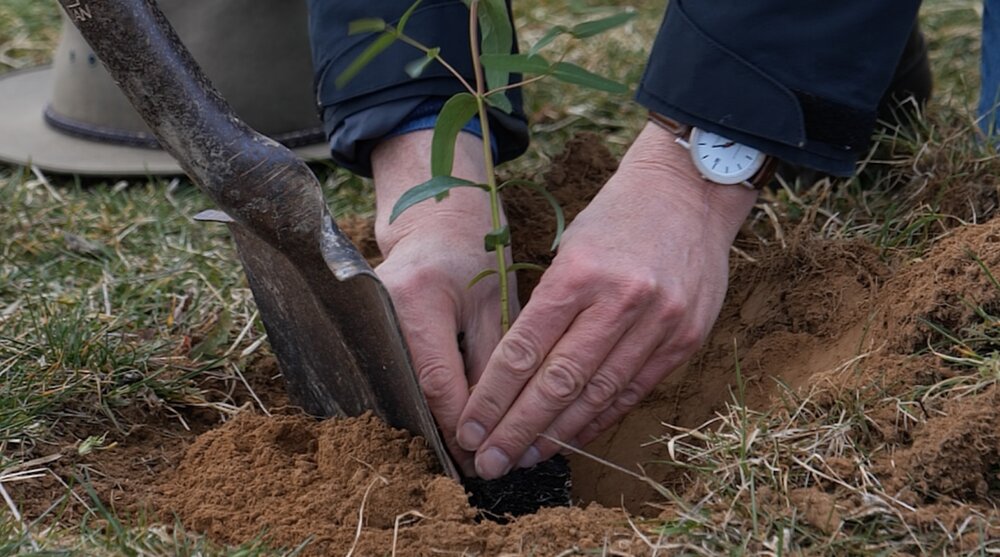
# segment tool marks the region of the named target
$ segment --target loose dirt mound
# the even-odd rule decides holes
[[[177,513],[188,527],[222,541],[238,544],[266,531],[266,539],[276,546],[293,547],[311,538],[305,555],[341,555],[353,546],[359,555],[387,554],[394,549],[401,555],[430,555],[447,551],[492,555],[507,552],[553,554],[575,546],[600,547],[632,538],[622,513],[600,508],[547,510],[504,527],[490,522],[478,523],[460,484],[433,474],[434,460],[422,440],[392,429],[371,417],[320,422],[304,417],[265,417],[246,414],[201,437],[189,448],[182,464],[160,490],[159,506]]]

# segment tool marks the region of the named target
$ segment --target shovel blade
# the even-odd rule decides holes
[[[312,261],[293,261],[237,222],[228,223],[272,348],[285,379],[291,402],[312,415],[322,417],[359,415],[369,410],[393,427],[404,429],[423,436],[449,476],[459,477],[420,390],[387,292],[357,251],[335,227],[327,214],[324,233],[323,258]]]

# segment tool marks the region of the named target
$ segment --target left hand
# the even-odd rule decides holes
[[[701,345],[718,316],[727,287],[729,249],[757,194],[740,186],[725,187],[705,182],[695,170],[687,151],[675,144],[672,134],[648,124],[623,159],[620,169],[567,230],[558,253],[523,311],[494,351],[458,422],[458,445],[476,453],[475,466],[478,476],[488,479],[500,477],[515,467],[529,467],[554,455],[561,447],[541,437],[542,433],[576,446],[584,446],[635,406],[670,372],[683,362]]]

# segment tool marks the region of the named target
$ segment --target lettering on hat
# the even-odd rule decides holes
[[[76,0],[76,1],[65,6],[66,11],[78,22],[83,22],[92,19],[92,14],[89,6],[81,0]]]

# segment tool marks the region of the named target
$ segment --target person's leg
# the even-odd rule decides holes
[[[891,83],[880,101],[878,110],[880,124],[892,127],[909,124],[913,116],[924,107],[931,96],[933,83],[926,42],[920,27],[919,20],[915,20],[910,34],[893,76]]]
[[[981,90],[978,111],[980,128],[989,136],[996,135],[997,125],[997,109],[1000,102],[1000,3],[996,0],[984,0],[982,37],[981,50]]]

